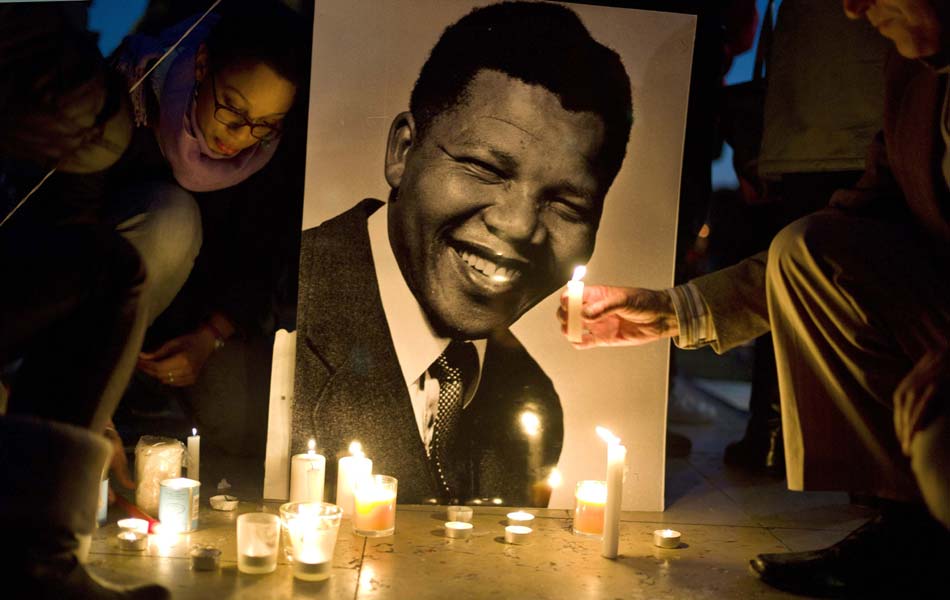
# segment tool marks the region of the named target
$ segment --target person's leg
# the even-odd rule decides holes
[[[109,217],[116,226],[116,230],[137,249],[145,265],[149,281],[144,293],[143,303],[147,310],[149,325],[169,306],[184,285],[191,271],[202,244],[202,227],[200,211],[193,195],[174,183],[159,181],[152,181],[133,186],[121,193],[117,205],[117,211]]]
[[[768,583],[787,590],[815,594],[849,594],[932,585],[947,576],[933,559],[948,549],[948,533],[927,514],[909,461],[903,456],[894,427],[893,391],[923,354],[946,343],[943,337],[950,328],[950,293],[937,271],[939,264],[922,244],[922,235],[900,225],[827,211],[794,222],[777,236],[768,252],[767,291],[771,324],[777,359],[789,487],[796,490],[832,489],[862,492],[904,502],[888,504],[882,515],[830,548],[813,552],[761,555],[751,562],[754,570]]]

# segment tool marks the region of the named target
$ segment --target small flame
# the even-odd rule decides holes
[[[614,435],[611,431],[601,426],[597,426],[596,429],[597,435],[607,443],[612,445],[620,443],[620,439]]]
[[[194,428],[192,430],[192,436],[196,436],[197,434],[197,430],[198,429]]]
[[[580,281],[586,274],[587,269],[583,264],[579,266],[575,267],[573,274],[572,281]]]
[[[360,442],[355,440],[350,443],[349,447],[349,451],[350,455],[354,456],[363,457],[365,456]]]
[[[548,485],[553,489],[559,487],[563,482],[563,477],[557,468],[553,468],[547,480]]]
[[[536,413],[532,411],[526,410],[520,414],[520,422],[522,427],[526,434],[533,437],[538,435],[540,428],[540,419]]]
[[[316,444],[315,439],[311,438],[308,442],[308,452],[311,453],[315,453],[315,446]]]

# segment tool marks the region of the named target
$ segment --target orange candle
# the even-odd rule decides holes
[[[585,480],[578,482],[575,497],[576,501],[573,528],[574,533],[599,537],[603,535],[605,505],[607,500],[606,484],[602,481]]]
[[[397,494],[397,480],[392,477],[381,475],[374,475],[370,477],[358,480],[354,490],[354,500],[353,531],[359,535],[370,537],[379,537],[391,535],[394,531],[396,498]]]

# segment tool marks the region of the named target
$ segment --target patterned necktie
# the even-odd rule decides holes
[[[450,498],[454,497],[453,493],[458,493],[458,466],[452,459],[453,445],[457,437],[466,390],[474,381],[478,368],[477,352],[473,344],[467,342],[453,341],[430,367],[429,374],[439,380],[439,396],[437,414],[434,425],[429,457],[436,471],[442,491]]]

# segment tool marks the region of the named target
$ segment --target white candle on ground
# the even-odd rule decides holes
[[[606,486],[607,490],[607,495],[604,514],[604,525],[602,555],[608,558],[616,558],[618,554],[620,517],[622,501],[623,478],[626,455],[626,448],[620,444],[620,439],[615,436],[608,430],[602,427],[597,427],[597,433],[608,445]]]
[[[192,435],[187,438],[188,472],[189,479],[200,481],[200,437],[197,433],[196,428],[192,428]]]
[[[527,543],[529,537],[532,532],[531,527],[516,525],[510,525],[505,528],[505,541],[510,544],[522,544]]]
[[[680,545],[681,537],[680,532],[669,529],[664,529],[662,530],[655,530],[653,534],[655,545],[662,548],[672,549],[676,548]]]
[[[514,512],[511,512],[506,515],[507,519],[509,525],[519,525],[530,526],[535,518],[533,514],[522,511],[518,511]]]
[[[315,452],[315,440],[311,439],[308,444],[308,453],[294,455],[292,459],[291,477],[290,502],[322,502],[326,461],[325,457]]]
[[[349,447],[350,456],[342,457],[338,462],[338,472],[336,494],[336,503],[341,509],[344,515],[353,515],[353,493],[355,482],[361,478],[372,474],[372,460],[364,455],[360,442],[354,440]]]
[[[567,340],[573,343],[578,343],[582,341],[583,325],[583,318],[582,313],[584,285],[582,279],[586,273],[586,266],[579,266],[575,268],[572,279],[567,283],[568,303]]]
[[[447,538],[464,539],[470,536],[473,528],[473,524],[466,522],[450,521],[444,523],[444,533]]]

